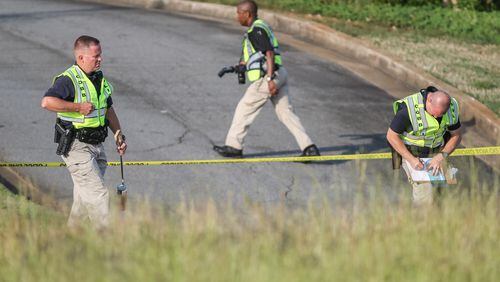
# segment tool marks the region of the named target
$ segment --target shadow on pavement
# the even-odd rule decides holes
[[[337,155],[349,154],[364,153],[371,153],[382,150],[387,151],[388,147],[385,134],[352,134],[338,135],[341,137],[348,138],[353,141],[365,140],[369,140],[369,143],[365,143],[358,145],[343,145],[333,146],[319,147],[320,152],[324,155],[333,155],[334,153]],[[287,150],[285,151],[264,152],[260,153],[246,154],[243,157],[248,158],[268,157],[289,156],[299,156],[302,152],[298,150]],[[325,161],[321,162],[308,162],[314,164],[332,165],[344,163],[348,161]]]

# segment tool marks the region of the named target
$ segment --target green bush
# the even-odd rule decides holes
[[[354,4],[385,4],[407,6],[422,6],[445,7],[454,8],[451,3],[451,1],[448,3],[442,0],[326,0],[322,3],[327,3],[331,4],[335,3]],[[500,1],[488,0],[458,0],[456,8],[465,9],[469,9],[481,11],[485,11],[500,10]]]
[[[428,35],[439,36],[447,36],[478,43],[500,44],[500,11],[498,11],[500,1],[486,0],[458,0],[459,9],[442,8],[442,0],[432,0],[428,1],[418,0],[256,0],[260,7],[301,13],[314,14],[341,19],[367,23],[390,28],[394,27],[422,32]],[[197,0],[207,2],[216,2],[233,5],[239,2],[238,0]],[[488,7],[492,10],[493,5],[497,11],[477,11],[484,10]]]
[[[301,5],[306,6],[314,7],[318,8],[318,6],[337,5],[341,4],[344,5],[370,5],[374,4],[379,5],[404,6],[409,7],[413,6],[415,7],[430,6],[436,8],[444,8],[442,7],[465,9],[470,9],[480,11],[496,11],[500,10],[500,0],[458,0],[457,7],[453,7],[450,2],[447,6],[443,0],[310,0],[312,1],[304,0],[296,0],[292,1],[288,0],[257,0],[257,4],[264,4],[272,6],[279,6],[277,5],[285,6],[285,3],[294,4],[301,3]],[[235,4],[239,2],[238,0],[218,0],[213,1],[209,0],[197,0],[203,2],[217,2],[225,4]]]
[[[437,36],[442,35],[468,40],[474,42],[500,44],[500,12],[481,12],[469,9],[458,9],[458,10],[442,8],[433,4],[440,1],[425,1],[415,0],[403,1],[391,0],[365,1],[361,0],[349,1],[325,0],[260,0],[259,4],[264,7],[303,13],[317,14],[329,17],[375,24],[383,26],[414,30]],[[481,1],[463,1],[463,5],[467,3],[477,3]],[[423,6],[415,6],[419,3],[428,2]],[[375,3],[377,2],[388,2],[386,3]],[[404,1],[405,5],[401,5]]]

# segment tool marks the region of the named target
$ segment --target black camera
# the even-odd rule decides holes
[[[238,83],[241,84],[245,84],[246,82],[245,71],[246,73],[246,66],[244,65],[237,65],[235,66],[228,66],[223,68],[219,71],[218,75],[221,79],[226,73],[237,73],[238,77]]]

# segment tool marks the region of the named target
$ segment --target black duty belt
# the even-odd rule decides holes
[[[91,128],[87,128],[75,129],[76,133],[76,138],[80,141],[86,143],[95,145],[104,142],[108,134],[108,131],[106,126],[101,126],[103,127]]]
[[[405,144],[406,148],[411,152],[413,156],[421,158],[427,158],[432,157],[441,151],[442,147],[441,146],[434,148],[426,147],[422,147],[411,145]]]

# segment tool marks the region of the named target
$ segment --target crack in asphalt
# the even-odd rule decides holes
[[[193,128],[188,125],[188,122],[183,115],[180,114],[173,110],[172,107],[166,105],[166,101],[154,98],[144,94],[144,91],[140,91],[136,88],[132,86],[120,79],[112,76],[108,76],[115,84],[124,85],[123,89],[126,89],[131,92],[139,96],[144,97],[143,101],[153,108],[158,109],[161,113],[177,123],[182,126],[185,131],[180,138],[182,141],[187,133],[192,132],[197,134],[207,141],[213,146],[215,142],[209,138],[207,134],[206,134],[200,130]]]
[[[188,134],[191,132],[189,129],[185,129],[185,130],[181,136],[177,137],[177,141],[174,143],[168,143],[168,144],[155,147],[149,149],[141,150],[136,151],[138,152],[143,152],[141,153],[151,152],[162,149],[169,148],[174,146],[179,145],[183,143],[186,136]]]
[[[184,139],[189,132],[190,134],[190,130],[188,129],[186,129],[184,133],[179,137],[178,138],[178,143],[176,144],[182,144],[184,141]]]
[[[190,127],[185,119],[185,117],[175,111],[170,107],[166,105],[166,101],[160,100],[145,94],[143,90],[140,90],[133,86],[128,84],[124,80],[117,77],[113,76],[106,75],[106,77],[116,85],[121,85],[124,87],[121,89],[126,89],[131,92],[135,94],[145,98],[143,101],[155,109],[159,109],[161,111],[167,109],[167,111],[163,114],[183,127],[185,131],[190,132],[196,133],[204,139],[208,141],[212,147],[216,143],[211,139],[203,131]],[[46,45],[31,38],[28,38],[24,35],[14,30],[6,29],[0,27],[0,30],[10,35],[30,43],[34,45],[44,49],[57,55],[61,57],[72,58],[71,56],[67,56],[64,52],[56,48]]]
[[[290,184],[286,186],[287,190],[287,191],[284,192],[284,198],[288,199],[288,194],[293,191],[292,187],[294,186],[295,182],[295,178],[292,174],[291,178],[291,182]]]

